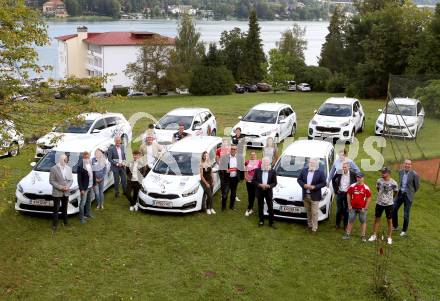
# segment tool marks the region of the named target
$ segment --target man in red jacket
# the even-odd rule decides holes
[[[369,204],[371,200],[371,191],[369,187],[364,183],[364,174],[360,172],[356,174],[356,183],[352,184],[348,189],[347,194],[347,199],[349,214],[348,224],[346,230],[346,232],[343,237],[344,240],[350,239],[350,236],[353,225],[357,215],[359,216],[359,220],[361,224],[361,240],[365,242],[366,240],[365,234],[366,230],[366,216]]]

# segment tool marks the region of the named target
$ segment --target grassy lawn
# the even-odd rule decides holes
[[[352,241],[341,241],[342,231],[334,230],[334,213],[329,221],[321,223],[318,235],[313,236],[307,232],[303,223],[279,221],[277,231],[268,227],[258,228],[256,215],[245,219],[246,195],[244,184],[239,185],[239,201],[235,211],[220,212],[220,194],[216,195],[214,203],[218,215],[210,216],[199,213],[182,216],[129,212],[126,198],[114,199],[111,188],[106,194],[106,210],[94,212],[96,219],[80,226],[78,216],[71,216],[72,228],[66,229],[61,226],[57,234],[52,236],[49,217],[20,214],[13,209],[15,185],[30,169],[29,165],[34,153],[34,146],[29,146],[16,158],[0,159],[0,176],[8,179],[7,184],[0,189],[0,299],[47,300],[59,299],[72,300],[201,300],[377,300],[377,296],[373,291],[373,275],[376,245],[358,240],[359,226],[355,226]],[[440,295],[440,246],[439,233],[440,193],[434,191],[432,186],[424,181],[413,206],[408,238],[395,237],[393,246],[385,251],[390,252],[388,278],[397,300],[411,300],[410,291],[422,300],[438,300]],[[123,101],[103,101],[103,106],[107,111],[122,112],[127,117],[136,112],[147,112],[158,118],[173,108],[180,106],[198,106],[209,107],[217,117],[221,135],[224,127],[234,126],[238,116],[244,114],[252,105],[265,101],[289,102],[297,113],[299,129],[296,137],[306,137],[307,125],[314,111],[330,94],[296,94],[252,94],[217,97],[175,97],[149,98]],[[440,156],[440,144],[438,140],[440,122],[428,119],[417,141],[421,148],[410,142],[395,140],[394,146],[402,151],[400,156],[421,157]],[[384,100],[361,101],[367,114],[366,132],[358,136],[361,142],[373,133],[374,124]],[[138,135],[151,122],[145,119],[136,124],[135,131]],[[365,181],[372,187],[379,173],[369,171]],[[374,208],[372,204],[368,214],[368,233],[371,233]],[[389,143],[383,152],[390,161],[395,159]],[[356,161],[367,157],[361,149]]]

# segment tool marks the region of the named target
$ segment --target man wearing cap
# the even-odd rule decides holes
[[[409,223],[410,211],[413,201],[415,194],[419,188],[419,177],[416,172],[412,168],[412,164],[411,160],[405,160],[404,165],[404,169],[399,171],[400,182],[398,194],[396,200],[395,198],[393,213],[393,224],[394,230],[398,230],[398,211],[402,204],[404,205],[404,220],[402,230],[400,236],[406,236],[407,231]]]
[[[297,183],[302,187],[303,195],[303,202],[307,212],[307,216],[308,228],[311,229],[312,233],[316,233],[318,229],[318,225],[319,203],[322,199],[321,190],[326,184],[326,178],[324,172],[319,169],[319,159],[310,159],[308,167],[303,169],[300,174],[298,178]]]
[[[392,220],[393,202],[398,190],[398,186],[396,181],[391,178],[391,170],[387,167],[383,167],[381,171],[381,178],[377,179],[376,186],[378,192],[377,196],[377,200],[375,210],[375,219],[373,229],[373,233],[369,239],[369,241],[376,241],[377,237],[377,231],[379,230],[381,217],[384,211],[387,219],[387,243],[391,245],[392,243]]]
[[[343,237],[344,240],[350,239],[350,235],[352,230],[353,224],[356,219],[356,216],[359,216],[359,220],[361,224],[361,240],[366,241],[365,233],[366,231],[366,215],[371,198],[371,191],[369,187],[364,183],[364,174],[360,172],[356,176],[356,183],[352,184],[349,188],[347,192],[347,198],[349,213],[349,218],[347,227],[346,232]]]
[[[179,122],[179,127],[177,132],[173,134],[173,143],[179,141],[184,138],[188,136],[189,134],[184,131],[185,129],[185,125],[181,122],[180,124]]]

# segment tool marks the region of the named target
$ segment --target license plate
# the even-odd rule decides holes
[[[301,213],[301,208],[294,207],[290,206],[280,206],[280,210],[281,212],[292,213]]]
[[[31,200],[31,205],[40,206],[44,206],[53,207],[53,201],[46,200],[42,199],[34,199],[36,200]]]
[[[172,202],[168,201],[155,201],[155,206],[157,207],[172,208]]]

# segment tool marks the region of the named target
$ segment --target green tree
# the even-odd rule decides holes
[[[133,79],[134,83],[134,88],[140,91],[153,91],[160,96],[160,92],[167,87],[167,83],[166,72],[170,63],[170,57],[171,47],[168,42],[164,40],[162,41],[156,40],[155,44],[145,43],[140,50],[136,62],[128,64],[124,72],[129,77]]]
[[[346,18],[340,6],[336,6],[331,17],[329,26],[328,27],[329,32],[326,37],[324,45],[322,46],[320,58],[319,62],[319,66],[325,67],[329,68],[332,72],[340,72],[344,66],[344,59],[345,41],[344,43],[345,34]]]
[[[82,13],[81,7],[77,0],[66,0],[64,1],[68,14],[71,16],[80,16]]]
[[[241,82],[245,79],[243,67],[243,63],[245,55],[246,48],[246,35],[239,28],[235,28],[230,31],[226,31],[222,32],[220,39],[220,44],[227,68],[231,71],[233,75],[236,82]]]
[[[281,34],[281,38],[279,42],[277,42],[277,46],[281,53],[284,55],[294,56],[303,61],[305,61],[304,52],[307,47],[307,42],[304,37],[306,31],[305,28],[301,28],[298,24],[294,24],[292,28],[288,29]]]
[[[283,90],[286,86],[288,80],[292,78],[292,74],[289,74],[289,70],[287,64],[286,56],[288,55],[284,54],[278,49],[271,49],[269,52],[269,60],[267,66],[267,75],[265,80],[272,85],[273,91],[275,93],[280,90]]]
[[[331,74],[330,70],[324,67],[312,66],[306,66],[301,72],[298,76],[297,79],[298,82],[304,82],[310,84],[313,91],[324,91],[330,78],[331,78]]]
[[[266,63],[266,60],[260,35],[260,29],[255,9],[250,13],[249,20],[249,29],[246,36],[245,56],[243,61],[244,69],[243,73],[247,81],[251,83],[255,83],[261,80],[265,77],[264,63]]]
[[[204,54],[205,49],[203,43],[200,39],[200,33],[196,30],[194,21],[188,14],[184,14],[179,23],[177,36],[175,40],[175,50],[171,57],[172,59],[169,70],[169,77],[170,81],[173,81],[175,86],[183,86],[188,87],[190,83],[193,69],[200,61]]]
[[[414,97],[418,99],[422,102],[425,107],[426,112],[428,116],[438,119],[440,119],[440,80],[432,80],[424,87],[417,88],[415,91]]]

